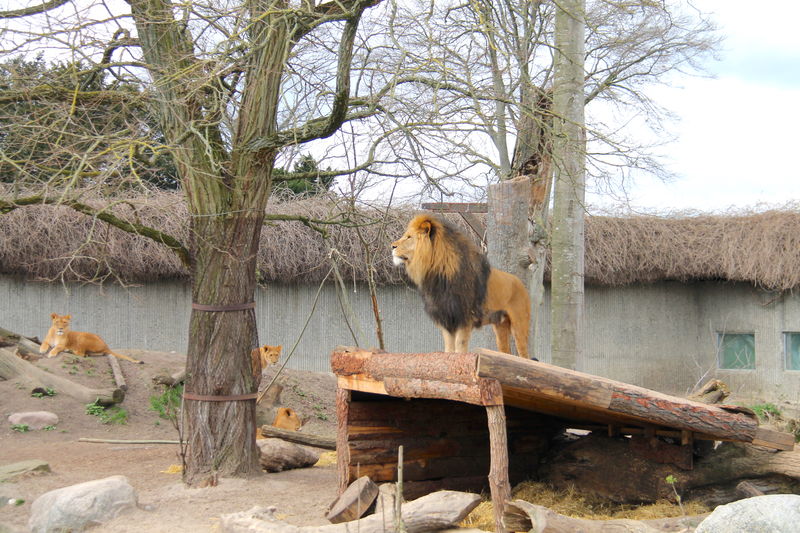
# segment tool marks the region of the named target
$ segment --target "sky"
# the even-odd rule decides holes
[[[761,209],[800,201],[800,171],[796,161],[800,145],[797,132],[800,125],[800,38],[797,33],[797,22],[800,18],[800,2],[789,0],[765,0],[761,2],[747,2],[739,0],[694,0],[693,4],[701,10],[712,14],[725,40],[720,53],[721,61],[709,61],[706,66],[714,78],[686,78],[679,80],[680,86],[656,89],[653,97],[678,114],[681,119],[669,128],[677,139],[663,151],[668,157],[667,166],[676,175],[672,181],[663,184],[654,178],[640,177],[627,190],[631,207],[643,210],[693,210],[719,212]],[[589,196],[589,204],[604,205],[608,200]]]

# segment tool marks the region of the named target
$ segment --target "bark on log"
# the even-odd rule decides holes
[[[31,355],[39,357],[43,356],[38,352],[40,345],[32,340],[14,332],[1,328],[0,329],[0,339],[10,345],[16,345],[19,351],[23,355]]]
[[[21,379],[28,383],[31,388],[40,387],[55,389],[57,393],[66,395],[88,404],[96,401],[101,405],[107,406],[119,403],[123,401],[125,394],[120,388],[91,389],[62,377],[44,371],[15,355],[13,351],[0,347],[0,377],[7,379]]]
[[[278,438],[290,442],[330,450],[336,450],[336,439],[311,434],[281,429],[270,425],[265,425],[261,427],[261,432],[264,437]]]
[[[152,381],[156,384],[164,385],[168,387],[172,387],[184,381],[186,373],[185,369],[182,370],[171,375],[158,375],[153,377]]]
[[[276,518],[277,508],[255,507],[245,512],[222,515],[221,524],[223,533],[349,533],[353,532],[366,533],[383,533],[394,530],[392,515],[371,515],[360,520],[323,526],[308,526],[300,527],[291,525]],[[454,527],[468,515],[480,502],[480,495],[451,491],[439,491],[402,505],[401,511],[406,533],[421,533],[441,530]]]
[[[594,520],[574,518],[561,515],[545,507],[536,505],[522,500],[515,500],[507,503],[507,511],[504,517],[505,527],[513,531],[529,531],[539,533],[572,533],[576,532],[593,533],[614,533],[623,531],[627,533],[657,533],[693,530],[708,514],[686,517],[680,517],[641,521],[628,519],[606,520]]]
[[[550,402],[557,409],[564,406],[575,406],[585,411],[584,416],[610,422],[615,419],[625,423],[643,423],[693,431],[722,440],[732,440],[751,442],[758,436],[758,420],[754,415],[671,396],[632,385],[539,362],[530,361],[496,352],[481,349],[477,376],[496,379],[501,383],[505,394],[508,388],[518,390],[525,395],[520,401],[530,400],[532,409],[547,412],[547,403],[539,405],[537,401]]]
[[[302,468],[313,466],[319,459],[320,454],[298,445],[292,443],[288,443],[279,439],[270,438],[257,440],[257,445],[260,450],[259,463],[268,472],[279,472],[291,469]]]
[[[118,388],[124,391],[127,391],[127,385],[118,360],[114,355],[108,354],[107,358],[109,362],[115,382]]]

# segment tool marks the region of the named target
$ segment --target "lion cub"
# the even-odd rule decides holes
[[[270,364],[274,364],[278,362],[282,348],[282,345],[274,346],[264,345],[251,351],[251,368],[254,380],[258,383],[260,382],[262,371],[267,368]]]
[[[46,357],[51,358],[56,356],[63,351],[69,351],[78,356],[83,357],[91,355],[102,355],[109,354],[119,358],[139,364],[143,362],[124,355],[113,352],[103,340],[96,334],[85,332],[70,331],[69,327],[71,315],[60,315],[51,313],[52,324],[44,341],[40,346],[39,353],[50,351]]]

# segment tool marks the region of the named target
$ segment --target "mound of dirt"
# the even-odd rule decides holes
[[[319,525],[329,523],[323,518],[327,507],[336,497],[336,465],[308,468],[270,474],[263,473],[250,479],[222,479],[218,487],[202,489],[186,489],[172,466],[180,464],[177,444],[79,443],[78,438],[126,440],[178,440],[177,432],[170,421],[163,419],[151,408],[150,398],[162,394],[163,387],[152,382],[153,376],[174,373],[185,367],[185,358],[182,354],[136,350],[119,350],[145,362],[142,366],[120,361],[128,389],[119,411],[109,410],[105,420],[87,413],[85,405],[56,391],[54,396],[32,396],[28,387],[12,380],[0,381],[0,392],[3,420],[0,430],[0,465],[31,459],[40,459],[50,463],[51,473],[25,476],[0,485],[0,497],[25,499],[24,506],[0,506],[0,523],[11,531],[26,531],[31,503],[44,492],[82,482],[118,474],[126,476],[138,493],[140,508],[92,530],[100,532],[143,532],[216,531],[220,514],[247,510],[254,505],[274,505],[284,520],[295,525]],[[306,423],[301,431],[330,437],[335,435],[335,379],[333,375],[284,369],[276,381],[284,386],[279,403],[295,410]],[[114,382],[107,358],[79,358],[69,355],[62,355],[52,359],[44,358],[30,362],[40,368],[92,388],[112,387]],[[58,414],[59,424],[48,430],[24,431],[12,428],[6,417],[14,412],[43,410]],[[266,387],[278,369],[277,365],[264,371],[261,387]]]

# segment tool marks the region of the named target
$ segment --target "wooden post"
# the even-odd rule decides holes
[[[516,275],[527,285],[529,278],[527,271],[530,264],[528,230],[528,215],[531,185],[528,179],[504,180],[488,187],[488,204],[487,227],[488,255],[491,265],[496,268]]]
[[[348,470],[350,459],[348,436],[348,419],[351,395],[351,391],[337,387],[336,396],[336,408],[338,424],[336,441],[337,461],[338,485],[338,494],[341,495],[347,488],[349,482],[348,475]]]
[[[511,491],[508,474],[509,463],[506,427],[506,419],[504,405],[486,405],[490,444],[490,457],[491,463],[489,477],[490,489],[494,510],[496,532],[503,532],[507,531],[503,526],[502,520],[506,502],[510,501]]]

